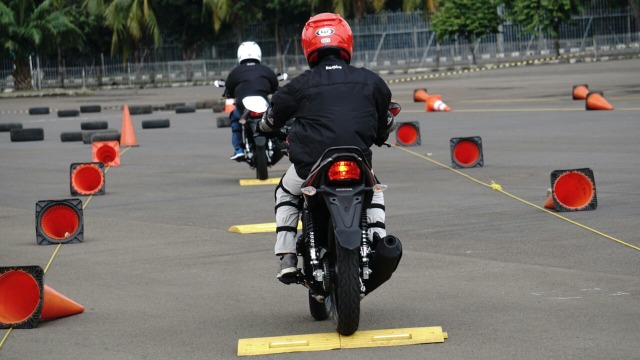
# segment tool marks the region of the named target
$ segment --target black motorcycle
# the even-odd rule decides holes
[[[249,110],[246,108],[239,121],[242,126],[242,145],[244,152],[244,157],[241,161],[248,163],[250,167],[256,171],[256,178],[260,180],[264,180],[268,179],[268,168],[277,163],[283,156],[286,150],[282,140],[286,137],[286,133],[281,136],[271,136],[267,137],[256,130],[264,112],[267,110],[268,104],[265,99],[259,96],[250,96],[242,99],[243,104],[247,101],[252,102],[251,107],[254,111]],[[214,82],[216,87],[224,87],[226,83],[222,80],[218,80]],[[287,79],[287,74],[277,76],[280,81]]]
[[[374,192],[384,191],[387,186],[379,183],[361,150],[356,147],[334,147],[325,151],[302,186],[304,201],[302,216],[302,233],[297,240],[297,254],[303,258],[303,266],[298,272],[296,282],[308,288],[308,298],[311,316],[317,320],[324,320],[330,317],[334,320],[337,332],[343,335],[351,335],[358,329],[360,317],[360,300],[389,279],[398,266],[402,253],[401,243],[396,237],[389,235],[381,238],[375,234],[372,242],[368,236],[367,209],[370,205]],[[389,110],[395,116],[400,110],[400,105],[393,103]]]

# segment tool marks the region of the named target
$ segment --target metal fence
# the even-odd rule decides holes
[[[508,22],[502,25],[500,33],[490,35],[473,45],[473,52],[464,39],[436,42],[435,35],[423,13],[418,11],[413,13],[391,12],[368,16],[350,22],[354,35],[354,52],[352,64],[376,70],[392,68],[406,71],[417,68],[431,70],[442,67],[468,66],[552,56],[558,51],[562,54],[586,54],[592,58],[620,54],[640,54],[640,29],[630,11],[626,9],[611,11],[597,5],[586,10],[582,15],[573,17],[573,23],[561,25],[559,47],[556,51],[553,39],[543,34],[532,35],[523,33],[522,28]],[[231,41],[200,49],[199,60],[181,62],[178,47],[166,46],[155,49],[147,49],[147,59],[163,60],[152,62],[124,62],[121,58],[111,59],[100,56],[80,66],[61,68],[54,64],[39,65],[39,58],[32,59],[33,88],[129,86],[168,86],[181,83],[206,83],[224,77],[236,63],[235,55],[237,42]],[[294,74],[306,69],[307,65],[300,47],[300,29],[288,29],[280,56],[276,52],[275,40],[258,34],[269,34],[259,24],[246,29],[247,38],[257,41],[263,50],[263,63],[277,70]],[[6,65],[0,69],[0,87],[4,89],[13,87],[10,67]]]

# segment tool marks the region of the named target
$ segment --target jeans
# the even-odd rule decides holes
[[[235,153],[243,153],[242,134],[242,126],[239,122],[241,115],[240,111],[236,107],[229,115],[231,131],[232,131],[232,144],[234,148]]]

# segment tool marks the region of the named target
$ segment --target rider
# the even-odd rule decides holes
[[[353,47],[353,36],[349,24],[337,14],[323,13],[310,18],[302,32],[302,48],[311,69],[293,79],[272,96],[272,107],[261,124],[261,130],[267,132],[282,127],[288,119],[295,118],[288,136],[289,154],[291,165],[275,189],[277,238],[274,253],[280,258],[277,278],[286,285],[295,281],[297,270],[296,241],[295,237],[301,204],[301,186],[311,169],[326,149],[336,146],[356,146],[364,152],[370,165],[372,153],[370,147],[374,144],[381,146],[388,138],[390,132],[394,130],[395,121],[388,111],[392,93],[383,79],[371,71],[350,65]],[[375,192],[371,205],[367,212],[370,238],[375,233],[381,237],[385,236],[385,210],[382,192]]]
[[[269,94],[273,94],[278,89],[278,80],[276,75],[273,70],[261,63],[262,54],[261,49],[258,44],[252,41],[240,43],[237,51],[237,55],[239,64],[230,72],[225,82],[226,92],[226,97],[237,99],[235,108],[230,114],[230,124],[232,132],[232,144],[234,148],[234,154],[229,159],[239,161],[244,159],[245,155],[242,146],[242,126],[239,122],[241,116],[245,109],[241,100],[246,97],[259,95],[267,99]]]

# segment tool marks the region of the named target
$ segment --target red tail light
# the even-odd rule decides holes
[[[361,175],[360,169],[356,163],[352,161],[336,161],[330,168],[328,172],[329,181],[350,180],[359,180]]]
[[[260,112],[255,112],[251,111],[249,115],[252,118],[256,118],[260,117],[260,118],[262,117],[264,113]]]

